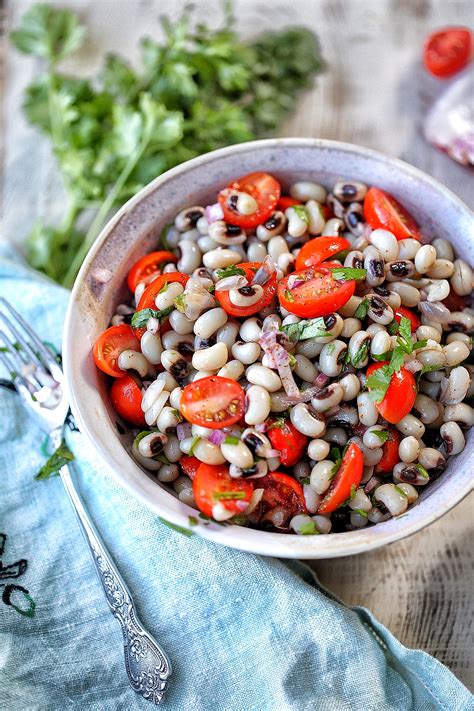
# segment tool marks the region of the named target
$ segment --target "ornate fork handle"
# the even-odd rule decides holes
[[[125,583],[100,538],[77,492],[68,467],[64,466],[60,472],[60,476],[75,511],[82,531],[90,548],[98,577],[103,587],[109,608],[120,623],[124,641],[125,664],[130,684],[135,691],[155,704],[159,704],[165,693],[171,672],[171,665],[165,653],[141,624],[136,614],[134,603]]]

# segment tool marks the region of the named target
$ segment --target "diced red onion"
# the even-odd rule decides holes
[[[280,451],[276,450],[277,449],[267,448],[269,449],[265,449],[264,457],[267,459],[275,458],[280,456]]]
[[[176,429],[176,433],[179,441],[188,438],[192,436],[192,427],[190,423],[186,422],[185,423],[181,423],[177,425]]]
[[[290,290],[298,287],[305,283],[304,279],[300,279],[298,275],[289,275],[287,285]]]
[[[318,375],[314,381],[313,386],[319,388],[324,388],[328,384],[330,379],[329,376],[328,376],[321,372]]]
[[[267,425],[264,421],[264,423],[258,424],[254,426],[254,428],[257,432],[264,433],[267,431]]]
[[[212,443],[217,446],[220,446],[225,439],[227,435],[223,432],[219,430],[215,430],[208,436],[208,440]]]
[[[271,258],[272,257],[267,256],[261,267],[257,271],[254,276],[252,280],[252,285],[260,285],[262,286],[267,283],[275,271],[276,269],[275,264]]]
[[[445,305],[440,302],[432,302],[422,301],[417,305],[422,314],[430,321],[437,323],[445,323],[451,318],[451,312]]]
[[[216,221],[223,220],[224,218],[224,214],[222,209],[219,203],[217,203],[206,207],[204,214],[209,224],[210,224]]]
[[[411,360],[404,363],[404,368],[410,372],[415,373],[421,370],[422,370],[423,366],[421,362],[415,359]]]
[[[381,478],[374,475],[368,481],[364,487],[364,492],[368,495],[376,488],[381,484]]]
[[[233,275],[235,276],[226,277],[218,281],[215,286],[215,291],[228,291],[232,289],[238,289],[248,285],[248,280],[244,276],[240,275]]]

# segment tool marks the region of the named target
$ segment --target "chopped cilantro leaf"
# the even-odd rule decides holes
[[[37,480],[42,480],[50,478],[51,476],[58,475],[61,468],[69,462],[75,459],[73,454],[67,445],[64,438],[59,446],[37,473],[34,478]]]
[[[333,278],[339,281],[356,280],[361,280],[365,278],[367,272],[366,269],[361,268],[341,267],[335,268],[330,268]]]
[[[221,269],[217,269],[216,272],[219,280],[232,276],[245,276],[245,272],[242,268],[231,265]]]
[[[389,438],[389,433],[385,430],[371,430],[371,433],[377,436],[382,443],[385,443]]]
[[[160,322],[164,319],[173,311],[173,307],[169,307],[160,311],[149,308],[140,310],[135,312],[132,317],[131,322],[131,326],[134,328],[139,328],[146,327],[148,320],[153,317],[158,319]]]
[[[302,320],[297,323],[286,324],[281,327],[281,329],[293,343],[294,342],[316,337],[324,337],[332,335],[328,331],[323,317],[313,318],[315,319]]]
[[[363,320],[366,318],[368,311],[370,307],[370,303],[368,299],[364,298],[355,311],[353,317],[358,319]]]

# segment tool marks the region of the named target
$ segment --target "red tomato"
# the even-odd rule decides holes
[[[286,195],[282,195],[279,199],[277,203],[277,209],[284,212],[290,207],[303,204],[298,200]]]
[[[213,517],[213,505],[219,503],[228,511],[235,515],[241,513],[249,504],[254,488],[254,482],[250,480],[230,477],[227,465],[210,465],[201,463],[196,472],[193,482],[193,491],[196,503],[201,512],[208,516]],[[234,493],[236,498],[231,498]]]
[[[221,429],[229,426],[239,421],[244,414],[245,394],[242,388],[236,381],[218,376],[213,375],[198,380],[186,385],[181,396],[180,407],[181,412],[185,419],[194,424],[214,429]]]
[[[240,307],[233,304],[230,300],[228,291],[216,291],[214,294],[222,307],[227,313],[233,316],[245,318],[250,315],[257,313],[270,304],[276,292],[277,284],[276,272],[274,272],[268,281],[263,287],[263,294],[259,301],[252,305],[244,307]],[[262,264],[258,262],[247,262],[235,265],[244,270],[245,276],[250,284],[256,272]]]
[[[274,212],[280,195],[280,186],[277,180],[272,176],[267,173],[261,172],[255,172],[239,178],[228,185],[228,187],[221,191],[218,196],[218,200],[224,214],[224,218],[227,223],[237,225],[245,229],[253,228],[262,223]],[[244,215],[239,213],[228,204],[228,197],[234,191],[244,192],[251,195],[256,201],[258,205],[258,209],[255,213],[248,215]]]
[[[297,430],[288,419],[271,419],[268,424],[267,433],[273,448],[280,452],[280,458],[282,466],[291,466],[300,460],[304,453],[308,442],[308,438]]]
[[[468,300],[465,296],[457,295],[454,291],[450,291],[449,295],[441,301],[450,311],[463,311],[468,305]]]
[[[382,417],[392,424],[396,424],[411,411],[417,394],[415,379],[413,374],[403,367],[393,374],[385,395],[383,399],[380,403],[376,403],[376,407]],[[371,364],[368,368],[366,373],[368,378],[375,370],[385,365],[388,365],[388,361]]]
[[[326,221],[335,217],[335,216],[330,207],[326,205],[322,205],[321,207],[322,207],[323,216]]]
[[[451,77],[465,67],[471,59],[473,51],[473,36],[469,29],[465,27],[448,27],[437,31],[428,37],[425,43],[423,59],[425,67],[432,75],[443,79]]]
[[[349,300],[354,293],[356,284],[355,280],[340,281],[333,278],[330,269],[341,266],[330,262],[325,263],[309,269],[291,274],[283,278],[278,285],[278,296],[281,306],[290,312],[304,318],[310,318],[325,316],[338,310]],[[297,285],[289,289],[288,283]],[[301,280],[302,284],[297,283]]]
[[[411,332],[414,333],[421,324],[421,322],[417,315],[412,311],[406,307],[400,306],[394,312],[394,319],[400,324],[402,316],[409,319],[411,327]]]
[[[197,457],[183,455],[179,461],[179,464],[184,473],[192,480],[194,480],[197,470],[201,464],[201,461],[196,458]]]
[[[120,416],[129,423],[139,426],[146,426],[144,414],[141,408],[142,398],[142,393],[140,388],[135,379],[129,375],[124,375],[126,376],[115,379],[112,385],[111,392],[111,399],[115,409]]]
[[[348,240],[344,238],[328,236],[329,237],[317,237],[309,241],[303,245],[298,254],[296,259],[295,266],[296,271],[307,269],[318,265],[325,260],[335,256],[338,252],[352,248]]]
[[[137,261],[131,268],[127,277],[127,281],[130,291],[133,293],[140,282],[148,283],[151,277],[158,272],[161,264],[170,262],[177,263],[177,258],[172,252],[166,251],[158,251],[147,254]]]
[[[152,281],[145,289],[140,299],[136,310],[138,311],[149,308],[156,309],[155,301],[156,297],[162,288],[168,283],[179,282],[184,287],[190,277],[186,274],[178,272],[173,272],[168,274],[162,274]],[[168,318],[160,324],[160,333],[162,334],[169,330],[168,323]],[[135,328],[134,332],[139,339],[145,332],[147,328]]]
[[[368,191],[364,200],[364,211],[365,219],[373,229],[382,228],[392,232],[399,241],[408,238],[421,239],[421,235],[420,230],[416,222],[400,203],[391,195],[377,188],[372,187]]]
[[[255,487],[259,489],[263,488],[264,492],[260,503],[250,517],[251,523],[270,523],[278,529],[288,529],[290,520],[299,513],[306,512],[306,503],[302,487],[292,476],[279,472],[272,472],[263,477],[256,480]],[[274,524],[277,519],[278,525]]]
[[[382,449],[383,454],[381,459],[375,467],[375,473],[388,473],[392,472],[394,467],[400,460],[398,452],[401,437],[398,431],[394,428],[389,428],[388,432],[389,434],[389,439],[383,444]]]
[[[353,487],[357,488],[363,476],[363,456],[359,447],[355,444],[351,443],[348,448],[339,469],[331,482],[330,486],[318,507],[318,513],[331,513],[341,506],[351,495]]]
[[[118,367],[117,361],[120,354],[124,351],[129,349],[133,350],[140,351],[140,343],[131,327],[125,323],[107,328],[97,339],[93,347],[93,356],[95,365],[105,373],[113,377],[123,377],[124,371]]]

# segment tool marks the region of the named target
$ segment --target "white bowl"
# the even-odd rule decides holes
[[[176,213],[187,205],[214,202],[217,191],[234,177],[261,170],[273,173],[286,186],[298,179],[316,180],[329,186],[338,178],[355,179],[387,190],[398,198],[418,220],[428,235],[448,238],[453,243],[459,256],[473,263],[474,241],[472,213],[457,197],[435,180],[407,164],[368,149],[331,141],[298,138],[264,140],[228,147],[189,161],[160,176],[142,190],[119,211],[104,229],[91,250],[76,280],[66,319],[64,333],[64,362],[72,410],[81,432],[86,436],[117,482],[157,514],[173,524],[189,528],[188,516],[196,516],[196,511],[180,502],[169,490],[141,468],[123,448],[130,448],[130,437],[119,435],[116,424],[118,419],[109,402],[107,381],[92,363],[91,348],[96,338],[108,325],[116,305],[126,293],[125,276],[130,265],[141,256],[155,248],[161,228],[173,220]],[[465,450],[449,462],[446,472],[423,491],[417,504],[401,517],[356,531],[328,535],[306,536],[266,532],[237,526],[222,526],[201,522],[192,530],[208,539],[250,552],[278,557],[315,559],[350,555],[373,549],[411,535],[439,518],[461,500],[471,489],[473,438],[472,433]]]

